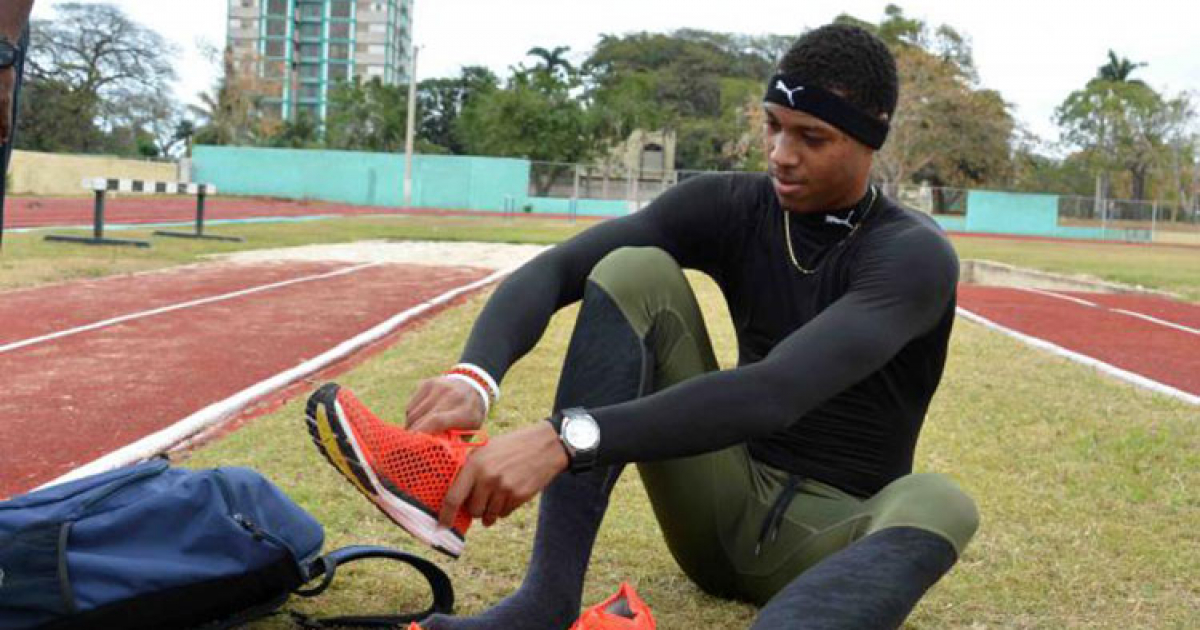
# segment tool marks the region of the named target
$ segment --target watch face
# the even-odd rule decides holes
[[[594,421],[572,419],[563,426],[563,437],[570,446],[578,451],[586,451],[596,448],[599,440],[599,430]]]

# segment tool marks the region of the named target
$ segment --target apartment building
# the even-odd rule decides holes
[[[338,82],[361,78],[364,82],[377,77],[386,84],[403,84],[408,82],[411,49],[413,0],[229,0],[227,41],[238,68],[260,80],[265,92],[278,95],[267,98],[264,105],[268,113],[287,120],[302,114],[323,122],[326,115],[330,88]]]

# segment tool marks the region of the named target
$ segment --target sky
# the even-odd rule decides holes
[[[456,75],[463,65],[486,65],[503,77],[532,47],[570,46],[574,61],[583,60],[602,34],[618,35],[640,31],[663,32],[684,28],[752,34],[797,34],[826,23],[843,12],[874,23],[882,19],[885,5],[898,3],[907,15],[934,25],[946,24],[970,38],[982,87],[998,90],[1011,105],[1018,121],[1047,142],[1057,138],[1053,109],[1095,74],[1111,48],[1124,57],[1149,64],[1134,74],[1155,88],[1173,94],[1186,90],[1200,94],[1200,3],[1196,0],[1146,0],[1103,3],[1092,0],[739,0],[735,2],[700,2],[689,0],[414,0],[414,39],[420,47],[418,78]],[[218,68],[201,54],[202,44],[224,45],[228,0],[110,0],[140,23],[157,31],[180,47],[176,91],[181,101],[192,102],[215,82]],[[34,17],[51,18],[53,1],[35,0]]]

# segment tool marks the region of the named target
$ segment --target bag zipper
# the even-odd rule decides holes
[[[220,469],[214,469],[215,477],[219,490],[223,497],[229,512],[229,517],[242,528],[251,534],[254,539],[258,541],[265,540],[288,552],[292,558],[299,562],[299,557],[288,542],[264,529],[247,516],[238,511],[232,500],[232,492],[228,480]]]

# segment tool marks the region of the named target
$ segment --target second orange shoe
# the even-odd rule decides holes
[[[469,515],[461,508],[450,529],[438,524],[438,516],[445,496],[458,472],[465,462],[470,450],[486,442],[486,438],[478,442],[465,441],[476,432],[451,432],[445,435],[433,435],[411,432],[399,426],[383,422],[347,390],[329,382],[310,395],[307,406],[307,426],[314,442],[324,457],[353,485],[392,520],[418,539],[453,557],[457,557],[463,552],[466,532],[472,522]]]
[[[649,608],[628,583],[623,582],[616,593],[604,601],[586,610],[572,626],[570,630],[655,630],[656,624]]]

